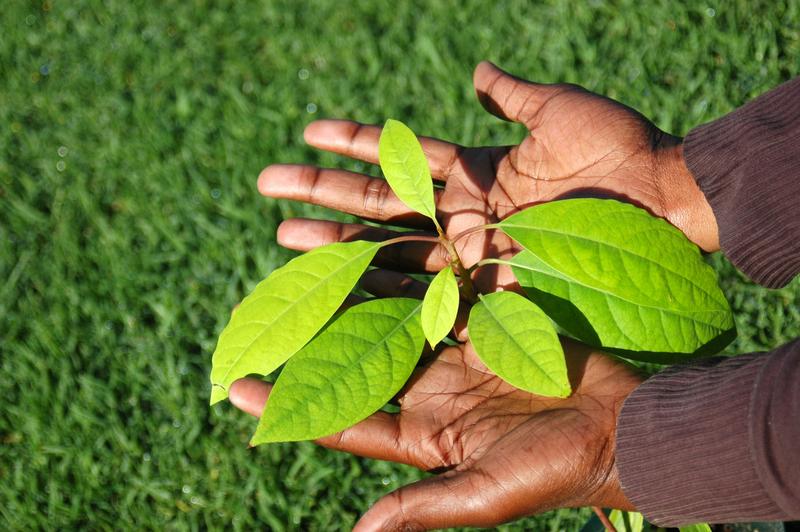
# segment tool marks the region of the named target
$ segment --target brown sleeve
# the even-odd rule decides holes
[[[781,85],[720,119],[693,129],[684,140],[684,156],[687,165],[710,204],[718,223],[721,249],[732,263],[758,283],[773,288],[785,285],[800,271],[800,77]]]
[[[661,526],[677,526],[699,522],[717,523],[762,520],[800,520],[800,343],[799,339],[772,352],[703,360],[690,365],[672,367],[649,379],[635,390],[624,403],[617,428],[616,454],[621,485],[627,497],[649,521]]]
[[[618,424],[616,450],[617,464],[624,493],[651,522],[665,526],[709,522],[800,519],[800,338],[770,353],[704,360],[691,365],[672,367],[646,381],[625,401]],[[800,271],[800,77],[778,87],[723,118],[692,130],[684,142],[685,161],[710,203],[718,223],[722,250],[731,261],[754,280],[768,287],[781,287]]]

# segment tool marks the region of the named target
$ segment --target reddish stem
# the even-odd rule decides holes
[[[616,528],[610,521],[607,516],[600,507],[592,506],[592,509],[599,519],[605,528],[610,532],[617,532]]]
[[[463,238],[472,234],[480,231],[484,231],[496,228],[500,225],[498,224],[486,224],[484,225],[476,226],[463,231],[455,236],[450,241],[454,243]]]

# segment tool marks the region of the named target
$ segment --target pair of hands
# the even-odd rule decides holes
[[[379,500],[360,520],[355,530],[420,530],[468,525],[488,526],[559,507],[594,506],[633,509],[619,486],[614,456],[616,422],[624,399],[642,380],[625,365],[575,342],[563,339],[573,394],[567,399],[544,398],[516,389],[489,372],[468,342],[441,349],[417,370],[398,396],[399,414],[377,413],[351,428],[317,442],[323,446],[367,457],[403,463],[440,474],[398,490]],[[540,202],[579,195],[605,196],[635,203],[670,221],[708,252],[719,248],[716,222],[708,203],[683,163],[681,140],[663,132],[637,112],[621,104],[571,85],[545,85],[519,80],[484,61],[475,69],[474,84],[482,105],[498,117],[523,123],[531,133],[517,146],[468,148],[431,138],[420,139],[434,178],[445,185],[436,192],[438,215],[447,234],[451,237],[469,228],[501,220],[516,211]],[[430,222],[401,203],[382,180],[350,172],[299,165],[272,165],[262,172],[257,185],[264,196],[309,202],[392,225],[431,231]],[[425,286],[400,272],[436,272],[447,264],[448,258],[440,245],[412,242],[382,249],[375,261],[387,269],[368,272],[361,285],[377,296],[422,295]],[[278,242],[287,248],[304,251],[337,241],[386,239],[398,235],[389,229],[319,220],[291,219],[279,226]],[[380,128],[340,120],[321,120],[308,125],[304,136],[311,146],[377,164]],[[458,252],[467,267],[489,255],[506,259],[518,250],[510,239],[496,230],[472,234],[458,241]],[[233,384],[229,397],[236,407],[260,417],[271,386],[259,380],[243,379]],[[494,266],[478,269],[474,281],[481,292],[515,288],[513,277],[506,268]],[[458,339],[467,340],[462,321],[454,330]]]

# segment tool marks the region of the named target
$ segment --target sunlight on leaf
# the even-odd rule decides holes
[[[421,314],[422,324],[425,335],[432,348],[448,334],[454,325],[459,305],[459,294],[458,285],[452,270],[449,266],[439,272],[432,281],[425,295]]]
[[[381,244],[372,242],[356,241],[323,246],[297,257],[268,276],[243,301],[220,336],[212,361],[211,380],[212,384],[211,405],[227,397],[230,383],[249,374],[266,375],[275,369],[306,344],[334,314],[372,260]]]
[[[426,157],[416,136],[405,124],[396,120],[388,119],[384,127],[379,140],[379,159],[381,168],[386,180],[394,192],[403,203],[411,209],[424,215],[435,221],[435,209],[432,178]]]
[[[527,250],[514,257],[514,274],[533,300],[540,304],[560,326],[583,341],[608,348],[669,353],[690,353],[734,328],[733,317],[726,299],[718,286],[715,271],[704,262],[698,249],[678,229],[634,206],[612,200],[574,199],[541,204],[515,214],[500,222],[499,227]]]
[[[255,445],[268,442],[310,440],[336,433],[360,421],[378,410],[397,393],[409,377],[419,359],[424,343],[424,337],[420,323],[421,301],[407,298],[389,298],[369,301],[349,308],[288,362],[272,390],[265,410],[251,443]]]
[[[567,397],[571,392],[562,346],[550,321],[541,309],[524,297],[512,292],[498,292],[480,296],[480,300],[471,310],[468,323],[469,336],[478,355],[487,367],[504,380],[516,387],[539,395],[555,397]]]

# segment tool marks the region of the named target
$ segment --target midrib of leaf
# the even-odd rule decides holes
[[[323,285],[333,279],[334,274],[344,269],[366,254],[372,251],[376,247],[380,247],[378,242],[374,246],[353,257],[338,268],[329,273],[328,275],[288,306],[280,313],[269,322],[263,322],[266,328],[272,325],[298,304],[306,299],[312,291]],[[265,330],[260,333],[244,347],[229,365],[221,380],[225,381],[232,370],[245,354],[267,331]],[[234,331],[253,323],[252,321],[237,327]],[[214,383],[215,386],[219,386],[226,390],[224,386],[218,383]]]
[[[388,338],[390,338],[418,313],[422,306],[421,302],[411,311],[390,331],[381,337],[380,341],[373,343],[367,351],[360,355],[351,362],[339,365],[339,368],[334,372],[324,374],[332,381],[335,380],[334,377],[338,377],[348,372],[353,366],[357,366],[362,361],[369,358],[381,346],[386,344]],[[359,340],[364,339],[353,333],[349,333],[345,331],[337,331],[335,334],[343,336],[350,336]],[[382,313],[382,315],[392,318],[397,318],[389,314]]]
[[[503,324],[497,317],[497,316],[488,305],[484,303],[484,307],[492,317],[497,325],[501,328],[522,353],[528,353],[528,351],[518,342],[514,336]],[[560,390],[563,386],[552,378],[548,373],[539,363],[533,355],[529,357],[543,375]],[[537,353],[542,352],[546,350],[539,350]]]
[[[687,316],[702,313],[726,314],[726,310],[714,309],[688,310],[682,312],[672,309],[649,305],[632,301],[626,298],[603,289],[588,285],[576,279],[563,276],[555,269],[551,272],[546,271],[511,261],[508,263],[518,268],[536,272],[562,280],[568,283],[573,283],[581,286],[589,290],[601,293],[607,297],[617,299],[636,307],[648,308],[657,312],[670,314],[682,319],[691,319],[709,326],[716,328],[721,327],[710,322]],[[535,256],[546,263],[540,256],[528,250]]]
[[[435,302],[436,303],[433,308],[435,317],[434,322],[439,322],[439,318],[443,311],[442,303],[445,299],[445,287],[442,287],[437,295],[438,295]]]
[[[512,227],[537,231],[552,234],[570,237],[580,240],[608,247],[616,250],[621,253],[641,259],[649,263],[657,266],[677,277],[686,281],[709,299],[717,302],[717,298],[695,282],[693,279],[686,277],[680,273],[675,271],[652,259],[629,250],[615,246],[603,241],[587,237],[564,231],[558,231],[529,225],[507,224],[501,222],[500,227]],[[548,262],[537,255],[544,263]],[[534,252],[526,247],[528,251]]]
[[[444,292],[442,291],[439,296],[435,302],[434,311],[434,323],[438,323],[441,314],[443,310],[442,307],[442,303],[444,299]]]

